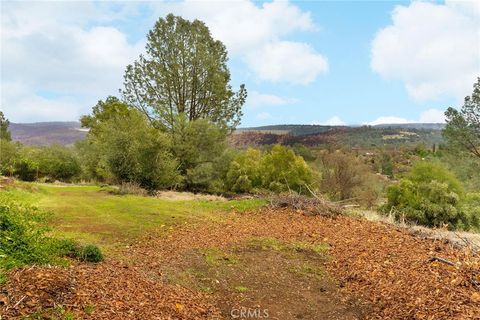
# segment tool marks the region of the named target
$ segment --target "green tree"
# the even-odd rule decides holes
[[[79,145],[84,150],[91,150],[94,154],[89,157],[89,161],[96,161],[101,170],[107,170],[100,174],[105,177],[111,177],[117,182],[134,182],[147,189],[154,189],[171,186],[178,182],[177,163],[171,153],[171,140],[167,135],[152,127],[142,113],[137,110],[121,104],[116,99],[108,99],[104,102],[100,102],[97,106],[101,106],[89,121],[92,126],[87,138],[88,142],[91,146]],[[116,108],[121,105],[121,112]]]
[[[54,180],[69,181],[80,174],[81,168],[77,157],[73,150],[63,146],[57,145],[53,145],[41,149],[37,156],[39,167],[39,175],[48,177]]]
[[[144,113],[155,127],[169,131],[173,130],[177,114],[185,114],[188,121],[207,119],[213,123],[234,128],[239,124],[242,113],[241,108],[246,98],[246,89],[242,84],[238,92],[234,92],[230,84],[230,75],[227,65],[228,56],[225,46],[219,41],[213,39],[207,26],[199,20],[189,21],[177,16],[170,14],[165,18],[160,18],[147,36],[146,55],[142,55],[131,65],[127,66],[124,78],[124,88],[122,92],[126,101]]]
[[[445,113],[447,120],[447,125],[443,132],[445,138],[449,141],[451,145],[466,150],[475,156],[480,158],[480,76],[474,85],[474,89],[472,95],[465,98],[464,103],[460,111],[450,107]]]
[[[10,124],[9,120],[5,118],[4,114],[0,110],[0,139],[5,139],[3,140],[11,141],[11,134],[9,130],[9,126]]]

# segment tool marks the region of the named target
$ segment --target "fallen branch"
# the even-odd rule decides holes
[[[429,262],[433,262],[436,261],[444,263],[449,265],[453,266],[457,265],[455,263],[449,260],[443,258],[437,257],[433,257],[429,259]]]
[[[26,297],[26,295],[25,295],[11,308],[15,309]]]

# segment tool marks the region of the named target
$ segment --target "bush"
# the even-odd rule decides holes
[[[94,263],[98,262],[103,261],[103,255],[100,249],[95,245],[86,245],[81,251],[79,258],[84,261],[89,262],[94,262]]]
[[[313,173],[302,157],[296,155],[292,150],[280,145],[275,145],[270,152],[263,153],[254,149],[250,149],[238,155],[231,163],[226,178],[228,189],[234,192],[251,192],[255,189],[267,189],[278,193],[284,191],[292,190],[300,193],[307,192],[305,185],[310,185],[313,181]]]
[[[39,176],[47,177],[54,181],[57,180],[68,182],[80,175],[81,171],[80,164],[74,152],[69,148],[58,145],[52,145],[54,146],[44,147],[38,150],[37,160],[39,165]]]
[[[23,157],[15,161],[14,168],[15,175],[20,179],[24,181],[34,181],[37,177],[38,172],[39,168],[38,162],[26,157]]]
[[[15,161],[18,157],[19,144],[13,143],[5,139],[0,139],[0,154],[1,152],[0,161],[0,174],[5,175],[13,175],[14,171],[14,165]]]
[[[421,162],[414,166],[404,179],[387,189],[387,197],[388,201],[384,210],[392,212],[397,220],[403,219],[431,227],[440,227],[447,224],[451,229],[467,229],[478,226],[478,222],[474,215],[470,215],[464,210],[462,202],[464,194],[463,189],[460,183],[451,172],[437,163],[425,162]]]
[[[378,177],[373,174],[368,166],[363,163],[353,155],[341,152],[335,152],[322,154],[319,160],[321,160],[320,169],[322,174],[320,190],[325,194],[329,195],[330,199],[337,201],[353,199],[369,208],[374,205],[383,187],[379,181]]]
[[[17,202],[7,198],[5,195],[1,195],[0,200],[0,258],[0,268],[8,269],[12,267],[33,263],[46,263],[50,261],[50,251],[52,244],[52,240],[44,236],[46,231],[44,224],[45,214],[30,206],[20,204]]]

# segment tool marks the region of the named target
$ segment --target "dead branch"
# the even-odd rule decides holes
[[[433,262],[436,261],[444,263],[449,265],[453,266],[457,265],[455,263],[449,260],[439,257],[433,257],[429,259],[429,262]]]

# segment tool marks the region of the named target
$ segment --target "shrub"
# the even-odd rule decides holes
[[[20,179],[24,181],[34,181],[37,177],[38,172],[39,168],[38,162],[26,157],[23,157],[15,161],[14,168],[15,175]]]
[[[81,251],[79,258],[84,261],[91,262],[99,262],[103,260],[103,255],[100,249],[95,245],[86,245]]]
[[[228,189],[234,192],[245,193],[251,192],[253,188],[258,188],[262,186],[261,165],[262,159],[262,155],[261,151],[250,148],[243,152],[238,154],[230,164],[230,167],[227,173],[226,178]]]
[[[0,174],[5,175],[13,175],[14,171],[14,165],[15,161],[18,157],[18,153],[19,145],[11,142],[5,139],[0,139],[0,154],[1,152],[0,161]]]
[[[388,201],[384,209],[393,213],[397,220],[404,218],[405,220],[432,227],[440,227],[447,224],[451,229],[457,228],[460,229],[467,229],[478,225],[478,221],[464,210],[462,203],[464,194],[463,189],[460,183],[450,171],[436,163],[426,162],[422,162],[415,165],[407,175],[398,183],[387,188],[387,197]]]
[[[353,155],[341,152],[325,153],[320,158],[321,162],[320,166],[322,175],[320,188],[323,193],[328,194],[331,199],[337,201],[350,199],[354,199],[368,206],[372,206],[376,201],[382,187],[377,178],[370,170],[368,166],[363,163]]]
[[[305,185],[310,185],[313,181],[313,173],[302,157],[296,155],[292,150],[280,145],[275,145],[270,152],[263,153],[258,150],[250,149],[238,155],[231,163],[226,176],[227,185],[229,189],[234,192],[250,192],[256,188],[261,188],[270,190],[275,192],[279,192],[291,190],[299,192],[307,192]]]
[[[0,258],[0,268],[9,268],[31,263],[46,263],[50,261],[49,253],[52,242],[49,238],[45,237],[46,230],[43,222],[45,218],[45,214],[30,206],[20,204],[2,195],[0,198]]]
[[[54,146],[44,147],[38,150],[37,160],[39,167],[39,176],[49,177],[52,181],[58,180],[67,182],[78,176],[81,172],[80,164],[74,152],[69,148],[58,145],[52,145]]]

